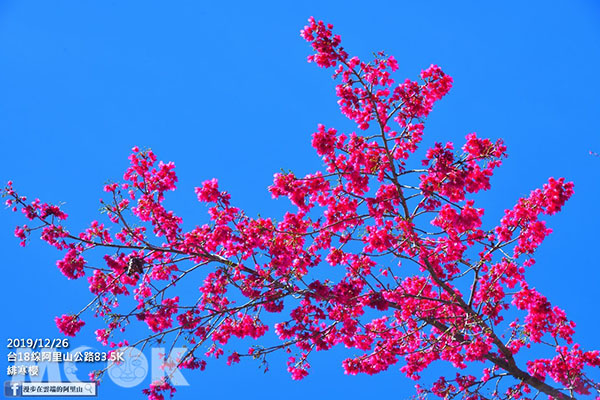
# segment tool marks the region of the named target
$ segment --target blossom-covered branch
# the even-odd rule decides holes
[[[287,197],[292,206],[282,219],[251,217],[232,204],[230,195],[219,187],[217,179],[208,180],[195,190],[199,202],[207,205],[209,222],[184,231],[182,218],[164,207],[165,194],[176,189],[175,164],[158,162],[153,151],[134,148],[122,182],[105,185],[107,199],[101,203],[109,222],[94,221],[82,234],[71,233],[64,224],[67,216],[60,207],[22,197],[9,182],[4,191],[8,205],[32,221],[14,230],[22,245],[38,230],[42,239],[66,254],[56,265],[69,280],[87,277],[93,297],[80,313],[57,317],[57,325],[65,335],[74,335],[83,327],[82,312],[90,309],[107,324],[95,334],[103,345],[143,347],[154,342],[186,345],[189,350],[173,363],[176,368],[205,369],[208,358],[227,355],[227,364],[236,363],[245,357],[265,360],[274,351],[289,352],[288,369],[295,380],[307,376],[312,354],[343,344],[354,353],[342,362],[346,374],[376,374],[398,364],[405,375],[419,381],[421,372],[440,359],[456,367],[457,373],[417,387],[420,395],[431,393],[442,398],[521,398],[535,391],[559,400],[599,392],[600,386],[588,376],[590,368],[600,367],[600,352],[583,350],[573,340],[575,324],[526,280],[525,269],[534,265],[533,255],[550,231],[543,218],[557,213],[573,193],[573,183],[551,178],[542,187],[517,200],[496,226],[483,228],[484,209],[476,205],[472,195],[491,188],[490,179],[507,153],[502,140],[489,140],[470,132],[461,147],[439,142],[426,151],[424,160],[414,160],[423,136],[426,117],[452,87],[452,78],[434,65],[422,71],[419,81],[407,80],[397,83],[392,76],[399,69],[397,59],[380,52],[369,63],[348,54],[330,25],[311,18],[301,34],[314,48],[309,61],[334,70],[341,113],[355,123],[358,131],[347,134],[320,124],[311,141],[325,168],[300,178],[293,173],[276,173],[270,191],[274,198]],[[151,400],[175,391],[168,379],[153,383],[145,392]],[[139,320],[152,332],[138,340],[127,340],[127,327]],[[197,294],[178,292],[177,283],[193,278],[202,281]],[[553,354],[548,358],[536,358],[532,347],[544,347]],[[251,338],[255,344],[241,349],[241,338]]]

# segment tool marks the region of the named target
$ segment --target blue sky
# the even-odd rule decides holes
[[[0,182],[12,179],[20,192],[53,203],[64,202],[74,232],[98,217],[98,202],[104,182],[121,178],[131,146],[151,147],[162,160],[176,162],[180,188],[167,201],[191,226],[205,219],[205,210],[195,202],[193,187],[207,179],[218,176],[222,187],[231,192],[234,202],[252,215],[280,215],[287,205],[271,200],[267,188],[274,173],[285,167],[301,174],[316,171],[321,165],[310,145],[310,136],[319,122],[349,132],[355,128],[339,114],[329,72],[304,62],[311,49],[298,35],[309,15],[333,23],[348,52],[366,58],[374,51],[384,50],[399,60],[398,80],[417,77],[421,69],[437,63],[454,78],[454,88],[435,108],[426,124],[425,142],[450,141],[460,144],[467,133],[506,140],[509,157],[493,178],[491,191],[478,197],[489,221],[495,221],[523,195],[542,185],[551,175],[575,181],[575,195],[560,214],[549,219],[554,232],[538,253],[536,266],[528,271],[529,281],[578,323],[577,339],[585,346],[598,348],[597,291],[600,273],[597,255],[600,160],[587,154],[591,150],[600,151],[598,112],[600,108],[600,5],[595,1],[421,2],[276,2],[166,2],[150,1],[108,2],[77,1],[25,2],[0,1]],[[13,236],[14,226],[24,220],[6,211],[0,214],[0,244],[2,251],[2,341],[9,337],[58,337],[52,317],[81,308],[89,299],[85,282],[65,280],[54,265],[59,253],[36,240],[23,250]],[[413,383],[401,376],[396,367],[375,377],[342,375],[340,351],[314,356],[311,376],[299,383],[290,380],[282,357],[275,356],[266,375],[251,361],[231,368],[214,361],[204,373],[185,373],[191,386],[179,389],[178,398],[218,395],[222,398],[293,398],[376,395],[410,396]],[[120,389],[109,381],[101,387],[101,398],[123,395],[142,399],[137,389]],[[91,319],[72,346],[98,346],[93,337],[95,325]]]

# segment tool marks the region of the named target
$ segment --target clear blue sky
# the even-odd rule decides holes
[[[131,146],[150,147],[165,161],[175,161],[180,179],[178,192],[169,198],[169,204],[192,225],[204,219],[204,209],[194,202],[193,186],[215,176],[231,192],[235,203],[252,214],[279,215],[286,204],[272,201],[266,188],[280,167],[307,174],[320,167],[309,140],[318,122],[349,132],[353,125],[339,115],[330,74],[305,61],[310,48],[298,35],[309,15],[333,23],[349,53],[368,58],[372,51],[384,50],[399,60],[398,79],[416,78],[420,70],[435,62],[454,78],[454,89],[435,107],[426,127],[426,143],[450,140],[459,143],[467,133],[475,131],[483,136],[506,139],[509,157],[492,182],[493,190],[479,197],[490,221],[497,221],[505,209],[553,176],[575,181],[575,195],[561,213],[548,222],[555,232],[539,250],[537,265],[527,273],[532,283],[578,323],[577,339],[587,347],[600,348],[597,293],[600,280],[598,249],[600,159],[588,155],[589,150],[600,151],[599,111],[600,107],[600,4],[594,1],[461,2],[434,1],[352,2],[270,2],[48,1],[26,2],[0,1],[0,182],[12,179],[20,192],[53,203],[64,202],[74,232],[98,217],[98,201],[104,181],[121,179]],[[9,337],[57,337],[53,316],[77,310],[89,300],[86,281],[66,281],[54,265],[59,253],[36,240],[23,250],[13,236],[14,225],[24,223],[19,215],[0,212],[0,247],[2,251],[2,341]],[[271,372],[264,375],[252,361],[230,368],[213,361],[205,373],[185,373],[192,386],[178,390],[179,399],[206,397],[260,399],[392,395],[396,398],[411,395],[413,384],[394,368],[377,376],[344,377],[341,367],[342,351],[314,356],[311,376],[299,383],[290,381],[282,356],[272,358]],[[139,390],[118,388],[108,380],[101,388],[103,397],[143,398]],[[97,346],[92,333],[98,325],[90,319],[73,345]]]

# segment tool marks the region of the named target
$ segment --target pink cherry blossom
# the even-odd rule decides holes
[[[600,385],[590,374],[600,366],[600,352],[576,344],[575,323],[535,287],[525,270],[536,266],[534,254],[551,232],[549,216],[558,213],[573,194],[573,183],[551,177],[542,187],[518,199],[496,224],[486,221],[483,204],[474,194],[492,189],[492,177],[508,153],[503,141],[467,133],[462,143],[438,142],[418,153],[426,133],[426,118],[450,90],[454,81],[439,66],[431,65],[414,79],[397,79],[398,60],[379,51],[368,61],[349,54],[331,25],[311,18],[300,34],[313,48],[308,60],[333,73],[340,111],[350,122],[348,133],[319,124],[312,135],[312,145],[323,164],[322,169],[303,175],[288,171],[276,172],[268,189],[272,197],[286,203],[288,209],[277,218],[252,216],[234,205],[231,194],[221,188],[217,179],[205,179],[194,191],[206,214],[198,222],[185,220],[166,207],[165,199],[178,183],[174,162],[160,162],[152,150],[133,147],[122,182],[105,184],[101,207],[107,219],[92,222],[78,235],[68,229],[68,216],[63,208],[19,195],[10,181],[3,191],[8,208],[21,212],[29,222],[13,231],[23,246],[37,230],[44,241],[63,253],[56,266],[69,279],[86,277],[92,300],[78,313],[55,318],[61,332],[73,337],[85,323],[77,316],[87,311],[105,322],[94,334],[100,343],[113,349],[127,344],[127,328],[134,323],[148,328],[148,335],[133,345],[140,347],[159,342],[160,347],[184,345],[190,350],[176,360],[167,360],[169,367],[204,370],[209,362],[237,363],[256,358],[267,371],[267,358],[277,350],[288,354],[287,370],[295,381],[308,376],[314,356],[338,346],[348,347],[349,355],[339,362],[345,374],[377,374],[392,368],[418,382],[417,396],[523,399],[538,392],[556,399],[570,399],[577,395],[600,394]],[[143,390],[150,400],[160,400],[176,391],[168,379],[162,379]],[[455,367],[456,373],[432,378],[442,363]]]
[[[68,336],[75,336],[85,324],[86,323],[78,318],[80,317],[73,315],[67,315],[65,314],[60,317],[56,317],[55,321],[58,328],[62,333]]]

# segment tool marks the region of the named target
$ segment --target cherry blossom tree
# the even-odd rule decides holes
[[[105,320],[105,327],[94,332],[103,345],[140,347],[155,342],[185,345],[188,351],[175,361],[177,367],[203,370],[210,358],[226,357],[228,365],[249,358],[263,360],[275,350],[290,353],[287,368],[294,380],[308,375],[312,353],[345,345],[350,355],[341,362],[346,374],[376,374],[398,364],[402,373],[418,382],[421,372],[440,359],[454,366],[455,373],[416,387],[419,397],[431,394],[443,398],[535,398],[539,393],[555,399],[570,399],[580,395],[599,395],[600,385],[590,378],[591,369],[600,366],[600,351],[582,349],[573,339],[575,324],[526,280],[525,270],[535,264],[534,253],[550,231],[543,218],[558,212],[573,193],[573,183],[553,178],[515,203],[496,226],[482,227],[483,209],[472,200],[475,193],[490,189],[490,179],[506,154],[504,143],[468,134],[463,144],[437,143],[426,151],[424,160],[414,160],[424,132],[424,123],[434,104],[449,92],[453,80],[435,64],[421,72],[419,81],[407,80],[397,83],[392,76],[399,66],[395,58],[380,52],[369,63],[348,55],[331,26],[311,18],[300,34],[315,50],[308,61],[333,70],[340,112],[356,124],[359,132],[347,134],[319,124],[311,142],[324,164],[323,170],[298,178],[293,172],[276,173],[270,191],[274,198],[287,197],[292,205],[281,220],[248,216],[212,178],[195,189],[198,201],[207,205],[209,222],[186,231],[182,227],[182,219],[163,205],[166,193],[175,190],[177,181],[173,163],[158,162],[153,151],[134,148],[122,182],[106,185],[102,208],[109,220],[93,222],[83,233],[72,233],[65,224],[67,217],[62,208],[18,195],[10,181],[3,191],[7,205],[31,221],[14,229],[23,247],[34,232],[65,255],[56,265],[68,279],[88,279],[92,299],[80,312],[56,317],[57,328],[66,335],[74,336],[84,324],[84,312]],[[176,284],[194,274],[204,278],[195,301],[188,302],[189,293],[178,293]],[[160,399],[176,390],[167,378],[144,390],[150,399]],[[147,324],[150,334],[133,343],[126,340],[130,324]],[[239,344],[244,337],[254,343],[249,349]],[[92,262],[94,252],[103,256],[103,262]]]

